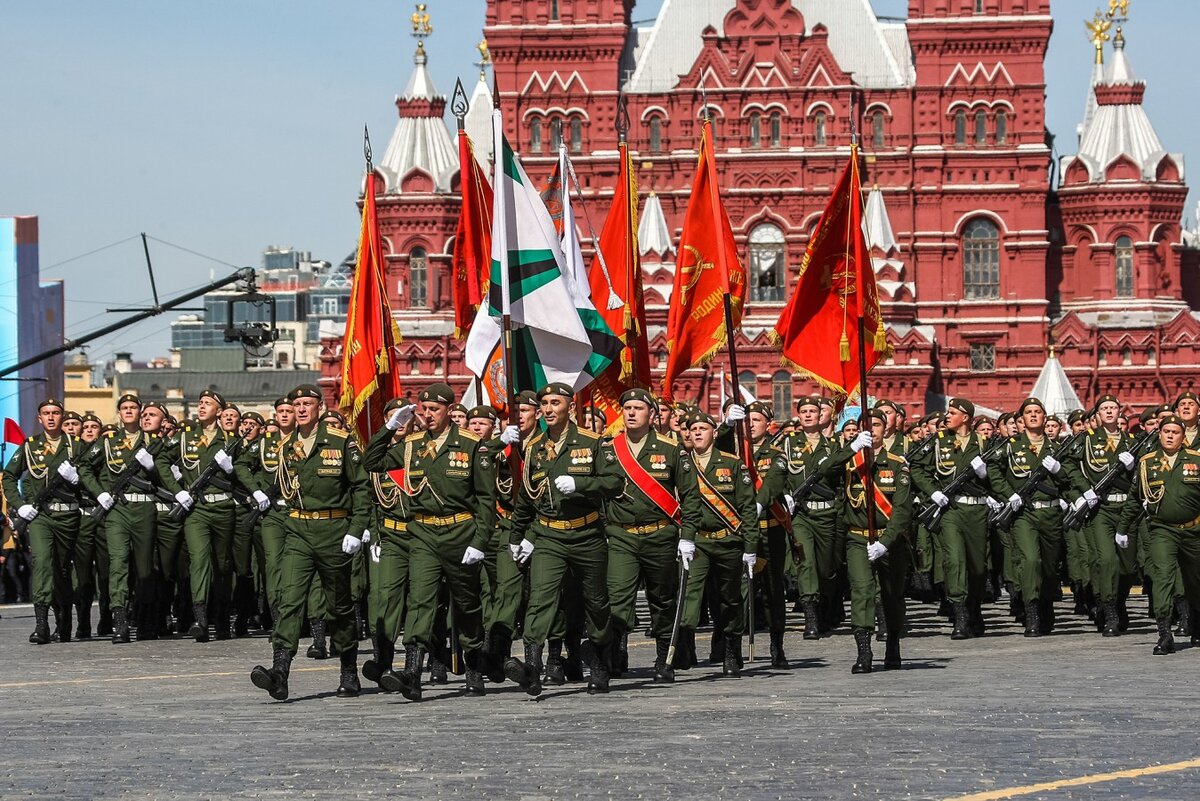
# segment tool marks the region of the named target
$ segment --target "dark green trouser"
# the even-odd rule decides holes
[[[819,598],[833,598],[836,594],[836,584],[840,563],[839,556],[836,552],[837,532],[837,517],[835,509],[808,511],[804,504],[798,509],[793,521],[793,535],[803,548],[805,558],[799,568],[799,589],[801,601],[815,601]]]
[[[268,603],[273,610],[278,607],[281,578],[282,559],[286,537],[285,522],[287,518],[287,512],[273,509],[261,516],[261,539],[262,543],[266,593]]]
[[[1025,508],[1014,522],[1011,531],[1014,552],[1013,563],[1016,574],[1016,585],[1026,603],[1036,602],[1045,595],[1052,598],[1056,593],[1059,566],[1064,556],[1065,546],[1062,528],[1062,512],[1056,501],[1052,507],[1044,509]]]
[[[32,600],[34,604],[70,606],[72,601],[72,559],[78,534],[80,515],[79,510],[58,512],[42,511],[29,525],[25,532],[32,554]]]
[[[784,579],[787,560],[790,549],[787,534],[781,526],[772,524],[764,530],[760,524],[760,537],[758,547],[758,556],[766,559],[766,567],[756,578],[756,585],[761,587],[766,600],[765,608],[769,630],[773,632],[783,632],[786,624],[786,588]],[[804,561],[808,562],[809,558],[806,550]]]
[[[1099,602],[1106,602],[1118,599],[1119,578],[1136,576],[1136,563],[1137,543],[1132,541],[1127,549],[1120,549],[1115,542],[1115,534],[1121,511],[1121,504],[1102,502],[1093,518],[1083,531],[1088,539],[1089,570],[1091,585]]]
[[[347,520],[305,520],[286,518],[287,534],[280,577],[280,602],[272,638],[273,645],[294,655],[297,650],[300,630],[305,614],[311,585],[320,582],[330,603],[327,615],[331,644],[335,651],[344,652],[358,647],[350,589],[351,577],[351,556],[342,552],[342,542],[348,529]]]
[[[101,615],[111,610],[110,582],[110,562],[106,534],[103,526],[97,524],[93,521],[92,528],[94,563],[93,584]],[[86,603],[91,604],[90,596]]]
[[[914,521],[916,532],[915,545],[916,569],[921,572],[933,572],[935,563],[934,542],[932,536],[926,527]]]
[[[89,607],[96,596],[96,585],[97,581],[95,568],[96,558],[97,539],[104,536],[103,532],[92,516],[86,513],[81,515],[78,534],[72,559],[74,572],[74,601],[77,606]]]
[[[1064,530],[1061,521],[1062,515],[1059,507],[1055,509],[1058,519],[1057,527],[1062,534],[1064,542],[1066,566],[1069,579],[1072,583],[1081,583],[1085,585],[1093,582],[1092,570],[1096,557],[1092,552],[1093,544],[1087,528],[1072,530]]]
[[[171,582],[181,578],[180,573],[181,553],[183,549],[183,527],[181,523],[171,518],[169,514],[170,507],[160,503],[157,507],[155,534],[158,566],[165,580]]]
[[[408,606],[405,617],[404,645],[421,645],[433,651],[439,643],[435,630],[441,581],[444,576],[448,587],[460,644],[465,652],[477,650],[483,645],[482,609],[480,595],[480,565],[462,565],[462,558],[474,535],[476,521],[472,519],[462,523],[435,527],[415,521],[409,521],[410,548],[408,582]]]
[[[1015,559],[1015,550],[1011,528],[1006,531],[995,531],[994,535],[1000,549],[1000,554],[991,553],[990,557],[993,561],[999,557],[1001,564],[1001,570],[1004,580],[1012,584],[1015,591],[1019,591],[1019,579]]]
[[[154,502],[141,502],[133,503],[119,502],[109,513],[104,523],[110,562],[109,580],[112,604],[119,608],[128,605],[132,561],[134,585],[139,592],[148,586],[147,582],[153,573],[157,511]]]
[[[380,528],[372,532],[371,548],[379,545],[379,562],[371,565],[373,572],[370,591],[369,610],[372,625],[377,637],[393,644],[400,636],[407,607],[410,542],[408,533]]]
[[[1193,607],[1200,606],[1200,530],[1182,530],[1177,527],[1151,520],[1148,525],[1149,539],[1149,552],[1154,571],[1153,613],[1156,618],[1170,617],[1173,609],[1175,598],[1184,594]],[[1171,578],[1164,579],[1175,591],[1160,591],[1159,576]],[[1178,579],[1182,580],[1181,586],[1173,588],[1173,584]]]
[[[719,599],[721,630],[727,638],[738,638],[745,632],[746,600],[742,587],[742,579],[747,574],[742,558],[744,551],[742,538],[735,536],[728,536],[720,540],[708,539],[702,536],[696,540],[696,551],[689,570],[685,603],[681,626],[694,631],[699,623],[707,581],[711,572],[715,580],[715,586]]]
[[[910,557],[908,543],[903,538],[894,543],[885,555],[872,564],[867,557],[867,537],[851,533],[846,536],[845,556],[851,591],[851,627],[873,631],[876,623],[875,609],[877,601],[882,604],[884,618],[889,632],[902,632],[905,625],[905,603],[904,594]]]
[[[535,523],[531,527],[536,535],[536,543],[529,567],[530,592],[523,635],[525,643],[540,644],[550,637],[559,607],[564,579],[569,569],[579,582],[582,590],[585,627],[589,640],[601,646],[610,640],[610,609],[611,573],[610,558],[603,532],[598,523],[582,531],[560,532]]]
[[[982,599],[988,561],[988,533],[987,518],[988,508],[985,504],[971,505],[960,505],[952,503],[942,517],[942,527],[939,537],[941,544],[940,552],[943,559],[943,577],[947,599],[951,604],[964,603],[970,598],[976,602]]]
[[[639,585],[644,585],[651,618],[651,629],[654,637],[669,637],[673,627],[678,583],[677,549],[679,540],[677,527],[670,525],[648,535],[633,534],[618,526],[610,524],[606,529],[608,537],[608,596],[614,625],[626,632],[632,630],[636,621],[635,603]]]
[[[500,624],[510,633],[515,630],[522,601],[524,577],[517,563],[513,560],[509,549],[506,529],[502,526],[503,536],[495,536],[485,550],[487,554],[483,564],[485,578],[482,601],[485,628],[489,630]]]
[[[236,525],[235,508],[231,500],[210,504],[198,502],[193,510],[184,520],[183,531],[190,565],[191,593],[194,604],[204,604],[209,603],[210,595],[216,609],[208,616],[215,621],[225,607],[224,599],[229,597],[233,539]]]

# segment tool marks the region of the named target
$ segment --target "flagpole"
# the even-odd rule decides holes
[[[857,318],[860,409],[860,422],[870,432],[867,385],[866,330],[864,315],[864,299],[863,270],[874,268],[869,263],[863,264],[856,258],[855,270],[856,282],[855,290]],[[875,543],[877,539],[876,505],[873,488],[874,480],[874,460],[873,445],[863,449],[864,463],[863,487],[866,499],[868,543]],[[848,202],[861,206],[861,182],[858,158],[859,146],[854,94],[851,92],[850,105],[851,147],[851,164],[852,176],[850,184],[852,195]],[[848,255],[853,242],[861,236],[854,228],[856,215],[850,212],[847,216],[846,246]],[[861,227],[861,214],[857,222]],[[868,254],[856,254],[866,258]],[[857,191],[858,197],[852,196]]]
[[[517,412],[516,379],[513,364],[512,304],[508,279],[508,252],[502,239],[501,248],[503,255],[500,261],[500,343],[501,357],[504,361],[504,394],[508,409],[508,425],[513,426],[520,425],[520,416]],[[492,184],[495,188],[495,204],[504,208],[504,183],[499,180],[504,171],[504,131],[500,113],[500,80],[498,72],[492,71]],[[508,214],[492,214],[492,243],[496,242],[495,225],[507,225]],[[514,492],[518,483],[514,479],[513,486]]]
[[[640,276],[635,276],[633,266],[640,272],[640,263],[634,250],[636,233],[633,229],[633,222],[637,207],[632,214],[626,214],[625,251],[626,274],[624,327],[625,331],[625,345],[628,349],[630,357],[630,377],[628,387],[641,387],[638,374],[638,359],[637,346],[639,337],[637,326],[642,323],[637,316],[638,311],[635,281],[640,280]],[[630,125],[627,96],[622,91],[618,98],[618,105],[615,126],[618,137],[618,150],[621,161],[620,171],[625,172],[625,183],[623,187],[627,203],[634,204],[634,199],[630,184],[632,180],[632,171],[629,167],[629,161],[627,137]],[[648,382],[644,388],[649,389]]]

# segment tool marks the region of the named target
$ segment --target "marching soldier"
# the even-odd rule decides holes
[[[108,574],[109,566],[107,546],[103,530],[94,517],[99,506],[90,492],[83,491],[81,495],[81,515],[79,533],[73,558],[75,575],[76,639],[89,639],[92,635],[91,616],[92,601],[99,597],[100,617],[97,628],[99,634],[111,633],[111,615]],[[82,416],[80,430],[80,442],[89,449],[98,441],[102,424],[97,416],[89,413]],[[89,456],[81,460],[81,466],[94,460],[97,456],[93,449]]]
[[[450,409],[455,397],[449,385],[438,383],[428,387],[418,395],[424,430],[410,435],[397,445],[390,446],[392,432],[402,426],[406,409],[395,410],[384,427],[369,443],[364,454],[365,467],[373,472],[403,469],[403,491],[407,495],[412,515],[407,527],[410,536],[409,595],[404,628],[405,670],[384,672],[379,682],[386,689],[403,693],[409,700],[421,700],[421,673],[426,654],[432,649],[445,650],[434,634],[441,581],[446,579],[456,627],[466,663],[466,695],[479,696],[485,692],[480,669],[483,629],[480,595],[480,566],[496,520],[493,453],[474,435],[451,422]],[[445,665],[450,656],[438,654]]]
[[[341,663],[338,697],[355,697],[361,692],[357,666],[358,643],[351,592],[352,560],[362,546],[362,539],[370,519],[371,500],[361,452],[356,440],[345,431],[320,420],[322,393],[315,385],[301,385],[288,394],[296,413],[296,430],[281,442],[277,478],[279,491],[288,508],[279,593],[279,616],[272,636],[273,654],[272,667],[255,666],[250,681],[279,701],[287,698],[291,662],[296,652],[311,583],[319,579],[328,602],[331,638]]]
[[[185,569],[182,563],[186,556],[183,547],[183,528],[181,522],[171,516],[172,503],[164,502],[170,500],[171,494],[161,483],[161,473],[156,456],[154,472],[139,476],[139,483],[154,494],[155,521],[154,532],[157,573],[155,583],[158,596],[147,600],[155,610],[153,617],[156,629],[169,633],[174,629],[174,622],[171,618],[171,607],[177,590],[186,596],[187,583],[182,580]],[[149,441],[158,445],[160,454],[168,439],[165,426],[168,415],[165,406],[157,402],[148,402],[142,408],[139,427]],[[150,635],[139,628],[138,635],[139,639]]]

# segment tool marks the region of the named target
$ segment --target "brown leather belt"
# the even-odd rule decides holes
[[[538,520],[539,524],[554,530],[576,530],[593,523],[600,519],[598,512],[592,512],[579,518],[564,520],[552,519],[539,515]]]

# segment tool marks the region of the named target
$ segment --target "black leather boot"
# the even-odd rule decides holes
[[[197,643],[207,643],[209,639],[207,612],[206,604],[202,603],[193,604],[193,609],[194,621],[188,634],[193,637]]]
[[[1103,603],[1103,616],[1104,624],[1102,636],[1107,637],[1112,637],[1119,636],[1120,632],[1120,621],[1116,600],[1108,600]]]
[[[328,658],[327,634],[326,621],[322,618],[312,618],[310,621],[310,630],[313,638],[313,642],[306,651],[306,658],[322,660]]]
[[[567,655],[564,661],[564,674],[567,681],[575,682],[582,681],[584,677],[581,660],[580,647],[580,641],[574,636],[570,636],[565,642]]]
[[[951,640],[962,640],[969,639],[971,635],[968,618],[967,606],[965,602],[954,603],[952,608],[953,616],[953,627],[951,635]]]
[[[875,619],[876,625],[875,638],[877,642],[886,642],[888,632],[887,627],[886,618],[883,612],[882,604],[876,602],[875,607]]]
[[[587,687],[587,694],[608,694],[612,662],[615,657],[612,642],[603,646],[598,646],[589,640],[583,643],[581,653],[585,661],[589,664],[590,672]]]
[[[110,635],[113,631],[113,614],[111,608],[101,605],[96,631],[97,636],[105,636]]]
[[[472,697],[482,697],[485,693],[484,681],[480,669],[482,658],[482,652],[478,650],[472,650],[464,653],[465,673],[464,682],[465,680],[464,695]]]
[[[1174,639],[1171,628],[1171,622],[1170,617],[1161,617],[1156,620],[1159,638],[1153,650],[1153,655],[1165,655],[1174,653]]]
[[[886,643],[885,659],[883,666],[885,670],[901,669],[900,637],[899,632],[889,632]]]
[[[35,627],[34,631],[30,636],[29,641],[34,644],[42,645],[51,643],[51,632],[49,626],[49,605],[43,604],[34,604],[35,618]]]
[[[789,664],[783,647],[784,631],[772,631],[770,634],[770,645],[771,669],[789,669]]]
[[[415,654],[416,650],[415,646],[405,646],[405,656],[403,668],[398,673],[391,665],[386,669],[381,670],[380,677],[378,681],[379,686],[387,692],[395,693],[404,691],[408,686],[407,674],[416,661]]]
[[[675,670],[668,662],[668,654],[670,650],[670,637],[661,637],[656,639],[656,654],[653,679],[654,683],[673,683],[675,679]]]
[[[872,665],[873,655],[871,647],[871,634],[867,629],[855,628],[853,632],[857,648],[857,660],[852,667],[852,674],[863,674],[872,672]]]
[[[628,632],[622,631],[618,634],[615,646],[615,651],[612,655],[612,661],[609,667],[612,678],[621,678],[628,669]]]
[[[726,677],[741,677],[742,653],[742,638],[740,637],[726,637],[725,651],[722,668],[722,675]]]
[[[1053,598],[1042,598],[1040,602],[1040,608],[1039,610],[1041,629],[1042,634],[1048,634],[1052,633],[1056,625],[1056,618]]]
[[[114,609],[114,630],[112,636],[112,642],[115,644],[130,642],[130,634],[126,608],[122,605]]]
[[[487,652],[484,664],[488,681],[498,684],[505,681],[504,664],[511,654],[512,640],[511,632],[504,625],[496,624],[489,631]]]
[[[430,653],[428,662],[430,676],[429,680],[431,685],[444,685],[448,684],[448,670],[446,662],[442,659],[449,660],[449,655],[435,655]]]
[[[545,677],[546,683],[558,686],[564,685],[566,680],[562,657],[563,640],[559,639],[553,639],[549,641],[545,666]]]
[[[90,604],[80,602],[75,605],[76,617],[77,620],[75,634],[75,639],[82,640],[90,639],[92,635],[92,629],[90,615]]]
[[[714,630],[712,636],[710,644],[710,652],[708,658],[709,664],[723,664],[725,652],[725,636],[723,632],[718,630]]]
[[[1177,624],[1174,633],[1182,637],[1190,636],[1191,632],[1190,607],[1188,600],[1184,597],[1176,598],[1175,607]]]
[[[72,619],[70,606],[56,605],[53,608],[55,623],[55,628],[51,636],[52,642],[70,642],[71,638],[71,631]]]
[[[262,666],[255,666],[251,673],[251,681],[255,686],[267,691],[273,699],[282,701],[288,699],[288,679],[292,657],[286,649],[276,647],[273,651],[272,667],[268,669]]]
[[[374,656],[363,663],[362,670],[362,676],[368,680],[378,684],[383,673],[391,670],[393,665],[395,649],[394,643],[385,638],[377,637],[375,644],[375,651]]]
[[[816,640],[820,638],[817,607],[815,599],[804,600],[804,618],[805,616],[803,638],[806,640]]]
[[[1035,601],[1031,601],[1026,604],[1024,637],[1032,638],[1041,636],[1041,631],[1040,610],[1039,603]]]
[[[541,677],[543,668],[542,662],[544,645],[540,642],[536,645],[525,643],[525,681],[521,685],[527,694],[535,697],[540,695],[542,691]]]
[[[344,698],[357,697],[361,691],[357,665],[357,644],[340,652],[340,681],[336,693],[338,697]]]

